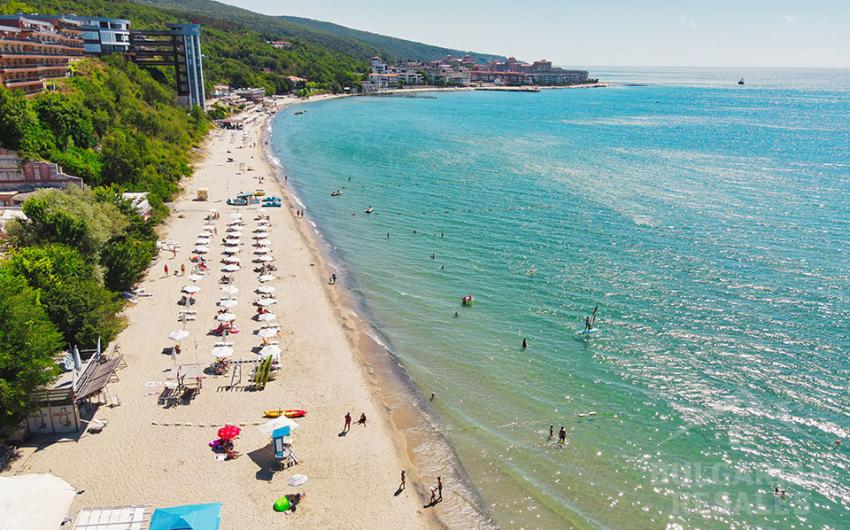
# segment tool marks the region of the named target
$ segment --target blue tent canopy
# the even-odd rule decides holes
[[[154,511],[150,525],[149,530],[219,530],[221,503],[210,503],[206,504],[188,505],[158,509]]]
[[[291,430],[290,426],[286,425],[275,430],[272,434],[272,438],[282,438],[282,437],[290,435],[291,431]]]

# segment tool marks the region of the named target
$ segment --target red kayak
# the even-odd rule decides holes
[[[307,410],[297,409],[278,409],[274,410],[264,410],[264,416],[274,418],[278,417],[282,415],[291,418],[298,418],[303,417],[307,414]]]

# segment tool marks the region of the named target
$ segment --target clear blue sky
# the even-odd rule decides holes
[[[333,22],[358,29],[449,47],[510,55],[529,60],[545,57],[560,65],[677,66],[773,66],[850,67],[850,0],[443,0],[415,1],[399,0],[219,0],[265,14],[298,16]]]

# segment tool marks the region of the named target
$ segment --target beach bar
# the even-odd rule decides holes
[[[122,362],[122,356],[118,355],[110,359],[105,358],[99,344],[96,349],[80,352],[75,346],[59,364],[65,371],[47,388],[34,393],[32,397],[39,407],[28,416],[19,430],[17,438],[24,439],[31,434],[58,434],[79,432],[84,424],[83,414],[94,397],[99,397],[108,383],[117,380],[115,372]],[[112,397],[110,401],[116,402],[117,398]],[[86,362],[81,360],[87,356]]]

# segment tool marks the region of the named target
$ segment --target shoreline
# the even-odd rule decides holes
[[[251,387],[249,364],[243,371],[203,377],[202,390],[190,401],[171,405],[160,400],[178,364],[203,368],[211,364],[210,351],[219,341],[231,341],[235,358],[255,363],[260,322],[256,321],[255,290],[259,287],[252,255],[255,207],[231,207],[223,201],[240,190],[261,188],[270,196],[282,189],[263,151],[262,136],[267,120],[253,108],[242,115],[249,121],[241,132],[214,128],[201,147],[194,174],[183,181],[166,223],[158,229],[159,237],[177,244],[176,256],[161,252],[138,286],[151,294],[124,308],[128,324],[108,350],[121,352],[125,363],[107,389],[118,406],[98,406],[95,416],[108,422],[101,434],[81,433],[62,436],[35,436],[25,442],[6,474],[53,473],[80,491],[71,506],[71,519],[82,508],[147,505],[152,508],[210,502],[222,502],[221,529],[270,528],[282,524],[294,528],[391,528],[402,522],[405,528],[437,528],[437,512],[455,498],[452,482],[447,482],[446,502],[425,510],[423,497],[437,477],[415,473],[383,404],[375,391],[376,383],[348,338],[350,331],[336,316],[340,311],[327,294],[328,290],[308,240],[298,235],[305,225],[280,208],[261,209],[271,217],[270,244],[279,271],[268,285],[275,287],[280,302],[273,308],[279,319],[282,369],[262,392]],[[246,231],[240,254],[244,266],[232,275],[238,290],[234,312],[239,331],[224,339],[208,333],[216,324],[223,237],[231,213],[242,212]],[[181,325],[190,332],[180,355],[173,355],[168,331],[181,328],[176,302],[182,287],[191,281],[176,272],[185,263],[188,274],[195,239],[211,209],[219,210],[218,231],[206,255],[209,271],[196,281],[200,289],[192,309],[198,317]],[[255,428],[266,420],[262,410],[271,408],[308,409],[293,437],[299,463],[293,468],[277,470],[269,437]],[[216,458],[208,443],[225,423],[242,427],[236,448],[242,455],[226,462]],[[308,498],[293,516],[272,511],[272,503],[283,494],[306,491]],[[369,427],[353,425],[349,434],[339,433],[344,413],[368,415]],[[295,489],[286,484],[291,474],[307,474],[310,483]],[[395,493],[401,469],[412,471],[405,489]],[[208,202],[196,202],[194,193],[201,188],[209,190]]]
[[[448,500],[437,505],[432,511],[436,523],[445,528],[497,528],[487,510],[484,501],[465,470],[454,448],[442,432],[444,425],[431,407],[423,390],[416,385],[392,350],[391,342],[369,316],[368,302],[355,296],[356,285],[350,277],[343,274],[337,284],[342,290],[325,285],[325,294],[330,300],[340,324],[344,328],[356,360],[371,384],[370,392],[382,406],[395,434],[397,448],[403,451],[413,471],[412,478],[414,483],[425,483],[425,476],[441,475],[454,484],[462,485],[461,502]],[[299,233],[317,262],[324,278],[345,268],[339,259],[331,260],[332,250],[329,242],[313,220],[295,189],[286,177],[286,162],[279,159],[272,145],[273,124],[289,106],[315,103],[354,96],[346,94],[291,102],[277,107],[271,114],[264,117],[262,125],[262,146],[269,168],[276,172],[278,186],[285,197],[289,199],[289,215],[296,220],[293,203],[305,209],[304,223],[298,223]],[[460,489],[454,486],[453,493],[460,493]],[[428,500],[419,495],[423,503]],[[446,462],[451,472],[446,472]]]

